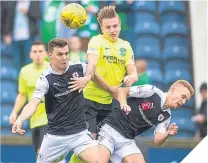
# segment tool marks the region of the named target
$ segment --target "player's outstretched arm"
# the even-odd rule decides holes
[[[14,124],[12,128],[12,132],[15,133],[24,134],[25,130],[23,130],[21,129],[23,121],[26,120],[33,115],[36,110],[38,105],[41,103],[41,99],[37,98],[32,98],[30,102],[24,107],[22,112]]]
[[[169,136],[173,136],[177,134],[178,128],[178,126],[174,123],[172,123],[168,128],[168,130],[164,133],[156,132],[155,135],[154,139],[154,143],[159,146],[163,144],[168,138]]]
[[[22,93],[18,93],[18,95],[17,95],[15,103],[12,111],[10,115],[9,120],[10,124],[14,124],[14,123],[16,120],[18,112],[21,110],[25,103],[27,99],[26,94]]]

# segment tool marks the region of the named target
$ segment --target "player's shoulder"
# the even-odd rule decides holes
[[[160,89],[155,86],[152,85],[153,88],[155,93],[157,93],[160,97],[164,96],[165,92],[164,92]]]
[[[103,35],[99,34],[95,36],[94,36],[89,40],[91,41],[101,41],[102,40],[102,36]]]
[[[123,44],[125,46],[130,46],[130,43],[126,40],[119,38],[118,39],[119,44]]]
[[[29,71],[32,69],[33,65],[33,63],[29,63],[31,64],[28,64],[22,67],[20,71],[24,72]]]
[[[51,68],[49,67],[45,70],[44,70],[40,77],[46,77],[51,74],[53,74],[51,72]]]

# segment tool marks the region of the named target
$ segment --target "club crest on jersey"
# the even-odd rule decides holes
[[[153,108],[153,103],[151,102],[143,102],[142,104],[141,102],[141,107],[143,111],[149,110]]]
[[[118,49],[120,50],[120,54],[123,58],[126,54],[126,50],[127,49],[123,48]]]
[[[75,72],[72,74],[73,78],[78,78],[79,76],[78,72]]]
[[[162,121],[164,119],[164,115],[162,114],[161,113],[158,117],[158,121]]]

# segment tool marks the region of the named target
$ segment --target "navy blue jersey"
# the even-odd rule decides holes
[[[84,101],[83,92],[79,93],[78,91],[71,92],[68,87],[68,83],[71,78],[83,77],[85,73],[86,69],[86,64],[79,62],[69,62],[69,65],[63,74],[60,74],[56,72],[50,67],[43,73],[37,83],[36,90],[34,91],[33,98],[39,98],[42,100],[45,96],[45,102],[46,112],[48,119],[47,133],[55,135],[68,135],[75,134],[82,131],[86,129],[86,125],[84,111]]]
[[[139,135],[149,129],[153,126],[157,126],[155,131],[158,132],[164,133],[166,130],[170,122],[170,109],[164,109],[163,107],[165,102],[166,94],[157,88],[151,85],[144,85],[142,86],[136,86],[130,87],[130,94],[127,100],[127,104],[131,107],[131,111],[128,115],[118,107],[117,108],[113,108],[112,113],[105,119],[101,125],[106,123],[112,127],[125,137],[129,139],[133,139],[135,136]]]

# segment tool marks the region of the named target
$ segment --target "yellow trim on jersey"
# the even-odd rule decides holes
[[[96,72],[104,78],[107,83],[113,86],[115,86],[119,85],[122,81],[126,73],[126,66],[129,64],[134,64],[133,58],[134,54],[130,44],[128,44],[130,43],[119,38],[117,42],[112,42],[104,38],[103,35],[98,35],[93,37],[92,37],[88,45],[88,47],[87,54],[91,53],[99,55],[98,62],[96,68]],[[86,98],[102,104],[108,104],[112,103],[112,96],[107,92],[102,89],[98,88],[91,80],[84,89],[84,97]]]

